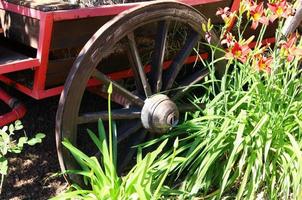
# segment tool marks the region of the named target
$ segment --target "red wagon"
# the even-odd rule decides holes
[[[121,144],[119,150],[128,153],[119,161],[121,165],[125,165],[132,159],[133,151],[128,147],[139,143],[148,136],[147,132],[156,133],[164,133],[177,124],[183,113],[195,109],[197,105],[191,105],[187,99],[183,99],[184,94],[190,91],[192,86],[208,75],[209,71],[202,65],[195,65],[198,59],[205,60],[211,56],[206,46],[202,45],[205,40],[205,34],[201,29],[201,24],[206,22],[211,17],[213,23],[218,25],[223,22],[214,16],[217,8],[229,6],[233,11],[238,9],[240,1],[203,0],[159,1],[144,3],[133,3],[101,6],[89,8],[80,8],[76,5],[57,0],[20,0],[0,0],[1,31],[0,58],[0,81],[36,99],[41,99],[61,94],[56,121],[56,131],[58,154],[62,170],[74,167],[74,163],[70,155],[61,148],[61,138],[67,138],[75,144],[83,142],[82,135],[86,128],[93,128],[98,119],[108,120],[106,87],[111,83],[113,84],[112,105],[112,119],[117,121],[118,130],[117,137]],[[20,117],[24,114],[25,109],[21,104],[9,103],[9,97],[5,96],[6,101],[14,110],[13,116]],[[216,45],[220,40],[212,30],[212,43]],[[223,63],[219,63],[216,68],[223,70]],[[0,95],[5,93],[0,89]]]

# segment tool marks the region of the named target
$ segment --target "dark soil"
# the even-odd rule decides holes
[[[29,138],[40,132],[46,134],[46,137],[41,144],[32,147],[27,146],[21,154],[12,154],[8,155],[9,161],[9,172],[4,182],[4,185],[0,199],[10,199],[14,200],[25,199],[48,199],[59,193],[67,187],[67,184],[62,177],[53,177],[51,176],[60,171],[56,150],[55,141],[55,118],[59,97],[53,97],[43,100],[36,101],[15,91],[8,91],[22,101],[27,107],[28,111],[25,117],[22,121],[25,133]],[[5,105],[1,103],[0,106],[1,113],[7,109]]]

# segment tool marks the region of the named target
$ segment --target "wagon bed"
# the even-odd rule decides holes
[[[141,3],[134,3],[103,6],[91,8],[78,8],[74,5],[67,4],[61,1],[51,0],[44,1],[32,0],[23,1],[11,0],[0,0],[0,15],[2,27],[4,31],[4,37],[2,38],[8,42],[14,41],[16,60],[17,65],[12,68],[5,65],[0,65],[0,81],[10,85],[14,85],[15,88],[36,99],[41,99],[59,94],[63,88],[62,86],[77,54],[87,41],[96,31],[100,27],[119,13],[123,11],[136,6]],[[213,15],[218,7],[227,5],[231,5],[232,1],[210,0],[183,0],[183,2],[194,6],[206,15]],[[70,51],[72,56],[65,56],[60,53],[65,50]],[[24,57],[19,54],[31,52]],[[22,81],[17,79],[22,76]],[[11,74],[14,71],[19,74]]]

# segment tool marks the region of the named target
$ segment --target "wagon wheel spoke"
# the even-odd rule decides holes
[[[163,64],[165,52],[167,38],[169,26],[169,22],[167,21],[159,21],[157,27],[157,32],[155,40],[155,47],[152,59],[150,76],[152,81],[152,88],[154,92],[154,93],[158,93],[161,89],[162,85],[162,76]]]
[[[206,77],[209,73],[209,70],[207,69],[203,69],[205,70],[199,70],[194,73],[186,78],[182,81],[180,82],[179,86],[180,90],[179,90],[172,96],[172,100],[175,101],[179,99],[189,92],[193,85],[196,84]]]
[[[120,161],[119,166],[119,170],[123,170],[124,169],[128,166],[130,165],[130,163],[134,156],[136,152],[136,147],[133,147],[139,144],[143,141],[144,141],[147,136],[147,131],[143,129],[141,129],[141,130],[137,132],[138,137],[132,138],[135,140],[131,141],[130,140],[129,148],[127,150],[127,155],[121,160]]]
[[[200,34],[198,32],[191,30],[187,39],[182,49],[181,49],[173,60],[168,70],[167,71],[164,75],[163,79],[164,81],[163,90],[167,90],[171,88],[172,88],[174,82],[181,69],[184,64],[186,59],[190,54],[192,50],[200,38]]]
[[[139,97],[135,95],[117,83],[108,78],[108,77],[96,69],[94,71],[92,76],[99,80],[108,87],[111,82],[113,87],[114,92],[118,93],[127,99],[132,103],[137,106],[141,107],[144,105],[144,101]]]
[[[140,58],[139,53],[133,32],[132,32],[127,35],[127,36],[129,47],[130,52],[128,54],[130,61],[131,66],[134,73],[135,79],[135,81],[137,85],[139,90],[142,90],[143,88],[143,91],[146,97],[148,97],[152,95],[151,89],[146,76],[143,65]]]
[[[121,124],[121,128],[120,126],[118,132],[118,137],[117,142],[119,143],[126,139],[127,138],[135,133],[136,133],[141,129],[143,128],[142,124],[140,120],[130,123],[128,122],[125,122],[122,126]]]
[[[111,96],[111,101],[124,107],[128,107],[127,108],[131,105],[131,102],[123,96],[117,93],[113,93]],[[103,86],[99,87],[94,87],[87,89],[94,94],[96,94],[101,97],[108,100],[108,93],[106,92],[107,88]]]
[[[132,119],[136,119],[140,118],[141,113],[140,110],[136,109],[116,109],[111,111],[111,119],[114,120]],[[78,118],[77,121],[78,124],[83,124],[87,123],[96,122],[100,119],[105,120],[109,120],[109,113],[106,111],[103,111],[99,112],[94,112],[81,114]]]

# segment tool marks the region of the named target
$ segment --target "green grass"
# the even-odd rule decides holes
[[[64,172],[70,175],[77,175],[83,177],[83,179],[85,184],[83,188],[75,183],[69,187],[69,189],[56,197],[52,198],[52,200],[72,199],[109,199],[113,200],[130,199],[157,199],[161,196],[163,192],[170,193],[173,191],[168,188],[163,186],[165,180],[169,172],[175,156],[175,150],[170,161],[167,163],[168,169],[159,170],[155,168],[156,159],[163,149],[167,142],[167,140],[161,143],[157,149],[149,153],[143,158],[142,153],[140,149],[137,158],[137,163],[125,176],[119,177],[116,172],[116,168],[115,164],[111,158],[109,149],[113,147],[107,146],[107,142],[103,124],[101,120],[99,122],[99,137],[90,131],[88,133],[94,143],[99,149],[101,153],[100,159],[95,157],[96,156],[89,157],[75,147],[69,142],[67,140],[63,141],[63,145],[68,149],[78,162],[81,168],[80,170],[71,170]],[[177,149],[177,144],[178,140],[175,140],[174,149]],[[117,128],[113,128],[113,132],[115,132]]]

